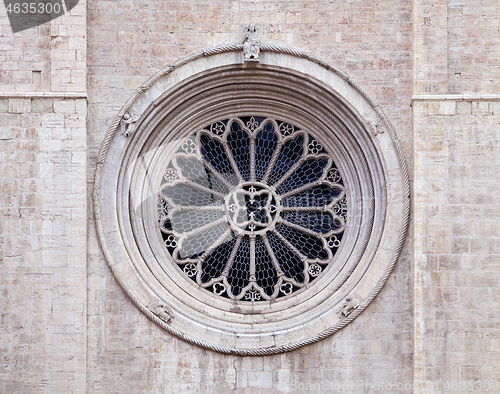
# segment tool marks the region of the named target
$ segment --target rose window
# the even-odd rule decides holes
[[[405,155],[392,126],[378,105],[351,77],[322,61],[295,49],[261,44],[259,58],[246,63],[241,43],[201,51],[159,71],[134,92],[112,122],[101,147],[96,164],[94,196],[95,226],[105,260],[124,291],[148,319],[168,332],[191,343],[226,354],[263,356],[293,350],[330,336],[354,320],[380,293],[399,257],[406,238],[410,209],[410,187]]]
[[[327,270],[341,244],[347,220],[347,200],[341,173],[332,160],[332,156],[310,132],[283,121],[269,118],[243,117],[219,121],[210,125],[179,142],[166,166],[159,191],[158,214],[159,229],[165,249],[185,277],[215,295],[234,300],[254,302],[278,299],[299,291]]]

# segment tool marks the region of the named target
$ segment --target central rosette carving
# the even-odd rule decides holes
[[[235,190],[226,197],[226,207],[232,228],[239,233],[246,234],[261,234],[266,232],[274,223],[278,211],[277,200],[272,190],[264,184],[245,184]]]

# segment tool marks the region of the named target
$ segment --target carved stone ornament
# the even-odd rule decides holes
[[[340,310],[339,309],[339,314],[341,318],[343,318],[347,317],[358,308],[360,304],[360,301],[355,294],[354,296],[350,296],[346,297],[345,301]]]
[[[103,142],[96,171],[94,201],[97,232],[109,267],[132,301],[146,315],[167,332],[192,343],[218,352],[242,355],[264,355],[293,350],[330,336],[357,317],[381,290],[397,260],[406,237],[410,208],[410,190],[404,155],[390,123],[370,96],[346,74],[311,56],[295,49],[269,45],[259,45],[254,26],[248,25],[244,43],[218,47],[195,54],[159,72],[136,91],[120,113],[128,115],[112,124]],[[243,61],[260,61],[261,67],[246,67]],[[129,138],[114,138],[120,131]]]
[[[173,317],[172,311],[165,305],[161,303],[157,303],[150,306],[150,310],[157,316],[166,323],[169,324],[171,320]]]
[[[128,136],[132,135],[135,130],[135,124],[141,116],[133,111],[128,111],[130,112],[124,114],[122,119],[120,123],[121,134],[125,136],[126,137],[130,137]]]
[[[259,44],[259,40],[257,36],[256,29],[255,25],[249,24],[246,28],[243,42],[243,46],[244,62],[252,61],[259,62],[259,55],[260,51]]]

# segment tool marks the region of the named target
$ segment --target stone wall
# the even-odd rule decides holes
[[[448,1],[448,77],[449,93],[486,93],[493,94],[500,92],[500,32],[499,27],[500,5],[496,1],[463,0]]]
[[[498,222],[500,202],[496,192],[500,184],[498,174],[500,141],[499,126],[499,70],[498,66],[499,2],[470,0],[433,2],[421,0],[415,2],[413,15],[414,27],[414,98],[413,103],[414,179],[414,259],[414,379],[417,393],[473,391],[483,393],[500,390],[497,382],[500,376],[498,348],[499,335],[498,324],[499,309],[495,289],[498,285],[500,243]]]
[[[497,1],[463,0],[441,0],[437,1],[423,0],[415,0],[413,12],[414,52],[414,93],[418,94],[477,93],[499,93],[500,69],[498,65],[500,50],[500,42],[499,19],[500,7]]]
[[[82,98],[6,98],[0,99],[0,133],[1,157],[0,220],[1,244],[0,285],[2,297],[0,347],[0,391],[5,393],[24,392],[84,392],[86,360],[86,233],[85,229],[87,200],[86,189],[86,100]]]
[[[414,191],[415,245],[415,377],[427,388],[437,388],[448,382],[471,383],[476,392],[489,392],[498,390],[498,386],[488,386],[493,379],[498,381],[500,369],[500,316],[498,287],[499,283],[500,239],[500,200],[498,192],[500,184],[500,103],[496,101],[462,100],[414,101],[413,107],[415,134],[415,187]]]
[[[0,393],[84,393],[86,378],[86,243],[87,201],[86,166],[87,158],[86,116],[87,112],[86,87],[86,21],[85,2],[81,0],[79,5],[69,14],[41,26],[13,34],[2,6],[0,14],[0,222],[0,290],[2,297],[0,312]]]
[[[85,2],[80,0],[78,7],[73,9],[70,13],[42,25],[13,34],[6,13],[2,12],[0,16],[0,92],[85,92],[86,88],[86,15]]]

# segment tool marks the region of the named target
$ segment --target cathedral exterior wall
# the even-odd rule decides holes
[[[12,35],[5,11],[0,11],[0,250],[0,393],[233,393],[378,392],[376,384],[392,384],[392,391],[408,393],[459,392],[445,382],[472,382],[477,393],[495,392],[489,382],[500,380],[498,282],[500,245],[499,222],[500,127],[498,2],[409,0],[304,2],[298,1],[110,1],[82,0],[70,13],[41,26]],[[190,344],[163,331],[136,308],[117,283],[106,262],[97,237],[91,197],[99,149],[110,124],[135,90],[155,72],[195,52],[222,44],[241,43],[246,24],[255,23],[261,42],[302,49],[349,74],[374,98],[393,125],[406,156],[412,184],[412,223],[399,261],[382,291],[359,317],[331,337],[291,352],[268,356],[245,357],[219,354]]]
[[[2,243],[2,273],[0,282],[2,290],[1,336],[2,371],[0,379],[0,392],[84,392],[86,369],[86,215],[87,203],[86,163],[86,98],[39,97],[1,98],[0,126],[2,149],[2,217],[1,221]]]
[[[482,383],[484,393],[491,387],[490,382],[498,379],[498,295],[496,290],[498,286],[499,216],[499,199],[495,192],[499,184],[499,121],[500,103],[496,101],[469,99],[452,100],[414,101],[413,108],[415,139],[415,187],[414,191],[415,271],[415,378],[433,387],[444,382],[469,382],[477,388]]]
[[[386,6],[369,2],[354,3],[298,2],[269,2],[145,3],[143,7],[120,1],[107,8],[101,2],[89,2],[89,136],[89,164],[93,173],[95,157],[105,133],[117,112],[138,85],[155,72],[182,57],[212,46],[241,42],[244,25],[256,23],[261,42],[281,44],[304,50],[348,72],[383,106],[407,151],[411,155],[411,136],[409,103],[411,99],[411,2],[386,2]],[[300,392],[301,384],[317,385],[321,382],[329,390],[356,382],[412,382],[411,344],[412,330],[411,252],[408,245],[390,281],[377,298],[360,317],[332,337],[313,345],[282,355],[248,358],[218,354],[192,346],[174,337],[166,335],[139,312],[116,284],[95,241],[95,231],[91,224],[89,232],[89,282],[93,284],[88,294],[92,301],[89,305],[90,329],[94,334],[89,340],[89,392],[103,393],[128,390],[135,392],[219,393],[247,387],[272,388],[284,393]],[[152,18],[151,23],[144,25],[141,18]],[[123,378],[115,379],[117,370],[122,370]],[[153,9],[162,10],[154,15]]]
[[[88,198],[86,170],[87,164],[86,37],[86,21],[85,2],[70,13],[43,25],[13,34],[5,10],[0,11],[0,101],[1,209],[0,226],[2,235],[0,265],[0,286],[2,293],[2,306],[0,314],[0,352],[1,356],[0,392],[5,393],[81,393],[85,392],[86,375],[87,245],[86,235]]]

